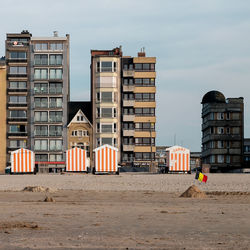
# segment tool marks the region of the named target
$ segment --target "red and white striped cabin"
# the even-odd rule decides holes
[[[190,150],[186,148],[179,146],[174,146],[166,149],[167,157],[166,155],[167,163],[167,167],[169,167],[169,172],[186,172],[190,171]]]
[[[89,165],[89,160],[87,157],[87,151],[76,147],[66,151],[66,171],[77,172],[86,172],[90,164]]]
[[[15,151],[11,152],[11,172],[14,173],[32,173],[34,172],[35,160],[35,156],[34,152],[27,149],[22,148]]]
[[[107,144],[105,145],[104,145],[95,149],[94,148],[95,156],[95,171],[98,172],[117,172],[118,168],[118,149],[114,147]]]

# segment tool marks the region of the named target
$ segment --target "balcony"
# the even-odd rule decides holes
[[[135,117],[135,115],[134,114],[128,115],[130,114],[125,114],[127,115],[123,115],[123,121],[125,122],[134,121]]]
[[[133,70],[123,70],[123,77],[133,77],[134,76],[134,72],[136,71]]]
[[[123,92],[133,92],[135,88],[135,86],[133,85],[123,85]]]
[[[14,136],[15,137],[23,136],[27,137],[28,135],[28,133],[26,132],[8,132],[8,137]]]
[[[135,102],[135,100],[123,100],[123,106],[126,107],[133,107]]]
[[[134,136],[134,134],[135,130],[126,130],[128,129],[125,130],[124,128],[123,132],[123,136]]]
[[[134,145],[133,144],[129,144],[127,145],[123,144],[123,151],[134,151]]]

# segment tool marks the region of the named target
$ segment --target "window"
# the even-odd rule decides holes
[[[24,110],[10,110],[10,118],[26,118],[27,116],[27,112]]]
[[[50,55],[50,57],[49,64],[52,65],[62,65],[62,55],[58,54],[54,55]]]
[[[48,84],[46,83],[35,83],[34,86],[34,93],[37,94],[47,94],[48,92]]]
[[[35,112],[35,122],[47,122],[48,120],[48,112],[45,112],[41,111],[39,112]]]
[[[50,50],[56,51],[59,50],[63,50],[63,43],[51,43],[50,46]]]
[[[62,78],[62,69],[50,69],[50,79],[57,79],[61,80]]]
[[[126,145],[134,145],[134,137],[123,137],[123,144]]]
[[[35,136],[48,136],[48,126],[41,125],[39,126],[35,126]]]
[[[49,90],[50,94],[62,94],[62,84],[60,83],[50,83],[50,87]]]
[[[25,96],[10,96],[9,98],[9,102],[12,103],[17,103],[18,105],[18,103],[22,104],[26,104],[27,102],[27,97]]]
[[[49,126],[49,135],[52,136],[62,136],[63,127],[58,125],[53,126],[55,125],[51,126]]]
[[[112,143],[113,139],[112,141],[113,138],[102,138],[102,145],[108,144],[112,146],[113,144]]]
[[[36,97],[34,98],[35,102],[35,108],[47,108],[48,106],[48,98],[44,97],[41,98],[37,97]]]
[[[210,158],[210,163],[215,163],[215,155],[211,155]]]
[[[134,109],[132,108],[123,108],[123,114],[126,115],[134,115]]]
[[[214,120],[214,113],[212,113],[214,112],[210,113],[210,120]]]
[[[227,127],[226,129],[226,133],[229,134],[230,134],[230,127]]]
[[[155,69],[155,64],[151,63],[135,63],[134,66],[135,70],[138,71],[154,71]]]
[[[34,57],[34,64],[37,65],[48,65],[48,55],[46,55],[36,54]]]
[[[9,147],[12,148],[26,148],[27,145],[26,140],[10,140],[9,143]]]
[[[48,155],[46,154],[35,154],[35,161],[40,162],[47,162],[48,160]]]
[[[13,82],[9,82],[9,88],[12,89],[26,89],[27,87],[27,82],[20,81],[17,81]]]
[[[49,121],[52,122],[62,122],[62,112],[60,111],[50,111],[49,114]]]
[[[112,118],[112,114],[113,108],[102,108],[101,111],[102,112],[101,115],[102,118]]]
[[[10,125],[9,128],[9,133],[26,133],[27,131],[27,127],[24,125]]]
[[[35,50],[43,50],[41,51],[45,50],[48,50],[48,44],[46,43],[36,43],[35,46]]]
[[[151,142],[149,141],[152,141],[152,145],[155,145],[155,138],[153,138],[147,137],[143,138],[139,137],[141,138],[135,138],[135,144],[138,145],[151,145]]]
[[[229,148],[230,148],[230,141],[227,141],[226,143],[226,147]]]
[[[217,133],[220,134],[224,134],[224,128],[222,127],[218,127],[217,129]]]
[[[140,152],[137,153],[136,151],[135,156],[135,160],[147,160],[147,161],[151,160],[150,153],[138,153]],[[155,159],[155,153],[152,153],[151,156],[152,156],[152,160]]]
[[[113,97],[113,93],[111,92],[101,92],[101,101],[105,103],[111,103],[113,100],[112,95]]]
[[[123,100],[134,100],[134,94],[132,93],[124,93],[123,96]]]
[[[102,124],[101,127],[101,132],[104,133],[112,133],[113,129],[112,126],[113,128],[112,124]]]
[[[227,112],[226,115],[226,120],[230,120],[230,112]]]
[[[231,162],[231,158],[230,155],[226,155],[226,163],[230,163]]]
[[[126,130],[134,130],[134,123],[123,123],[123,129]]]
[[[224,120],[224,113],[217,113],[217,120]]]
[[[55,151],[61,151],[62,149],[62,140],[50,140],[49,146],[50,144],[49,148],[50,150]]]
[[[214,134],[214,130],[215,132],[214,128],[215,127],[210,127],[210,134]]]
[[[48,149],[48,140],[35,140],[35,150],[40,151],[47,151]]]
[[[136,123],[135,125],[135,129],[141,131],[139,130],[144,131],[151,131],[149,130],[154,131],[155,129],[155,123],[152,123],[148,122],[146,123]]]
[[[218,148],[224,148],[224,141],[218,141]]]
[[[155,114],[155,108],[135,108],[135,115],[140,116],[154,116]]]
[[[26,52],[16,51],[17,52],[12,51],[11,53],[10,51],[9,58],[12,59],[17,59],[21,60],[22,59],[26,59],[27,57],[27,53]]]
[[[104,61],[100,62],[97,62],[97,72],[116,72],[116,62],[110,61]]]
[[[64,99],[60,98],[49,98],[50,102],[49,100],[50,106],[50,108],[61,108],[62,106],[62,100]]]
[[[135,78],[134,80],[134,84],[137,86],[154,86],[155,84],[155,78]]]
[[[224,155],[218,155],[217,158],[217,162],[220,163],[224,163]]]
[[[123,80],[123,84],[126,85],[134,85],[134,81],[133,78],[124,78]]]
[[[210,147],[211,149],[215,148],[215,142],[214,141],[210,141]]]
[[[49,157],[50,161],[53,162],[58,162],[63,161],[63,155],[61,154],[50,154]]]
[[[72,136],[77,136],[77,130],[73,130],[75,131],[72,131]]]
[[[136,93],[135,95],[135,99],[136,101],[140,101],[144,102],[142,101],[148,101],[146,102],[151,101],[155,101],[155,94],[153,93]]]
[[[10,66],[10,74],[27,74],[27,69],[28,68],[24,67],[19,66],[21,67],[17,66]]]
[[[34,78],[35,80],[40,79],[48,79],[48,70],[46,69],[35,69],[34,72]]]

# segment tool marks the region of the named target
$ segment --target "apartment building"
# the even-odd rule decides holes
[[[8,152],[21,147],[26,147],[35,152],[36,163],[43,162],[47,162],[49,168],[49,162],[60,162],[65,160],[65,151],[67,148],[67,106],[69,99],[69,34],[64,37],[59,37],[56,31],[52,37],[33,37],[28,31],[24,31],[19,34],[7,34],[6,46],[7,78],[7,83],[8,95],[7,102],[9,119],[8,120]]]
[[[223,172],[234,171],[243,167],[244,127],[244,105],[243,98],[226,98],[221,92],[215,91],[210,91],[203,96],[202,103],[202,164],[210,164],[210,172]]]
[[[121,159],[121,111],[120,105],[121,99],[121,61],[122,53],[121,48],[116,48],[112,50],[91,50],[91,95],[93,119],[93,148],[95,148],[105,144],[111,145],[119,149],[118,158],[118,163]]]
[[[145,165],[150,166],[155,160],[155,154],[156,150],[155,143],[156,134],[155,129],[156,117],[155,113],[156,105],[155,95],[156,91],[155,81],[156,77],[156,73],[155,69],[156,59],[155,57],[146,57],[146,53],[142,50],[137,57],[122,57],[122,101],[121,105],[122,111],[122,155],[122,160],[123,164]]]
[[[0,109],[1,117],[0,136],[1,140],[0,149],[0,172],[1,174],[5,172],[6,164],[6,69],[5,60],[1,60],[0,58]]]
[[[118,148],[119,152],[118,157],[118,161],[124,165],[149,165],[155,161],[155,154],[156,150],[155,143],[155,125],[156,121],[155,110],[156,106],[155,97],[156,90],[155,83],[156,74],[155,69],[156,57],[147,57],[144,51],[138,53],[138,57],[123,56],[121,47],[111,50],[91,50],[91,94],[93,117],[93,144],[94,148],[105,144],[109,144]]]
[[[7,34],[6,45],[6,60],[7,82],[7,151],[7,165],[10,165],[10,155],[11,151],[21,148],[31,148],[29,133],[31,129],[30,126],[30,90],[30,45],[31,35],[28,31],[24,31],[17,34]]]

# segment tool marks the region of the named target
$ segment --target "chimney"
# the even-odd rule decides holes
[[[143,47],[142,49],[141,47],[141,52],[138,52],[138,57],[145,57],[146,55],[145,51],[145,47]]]

